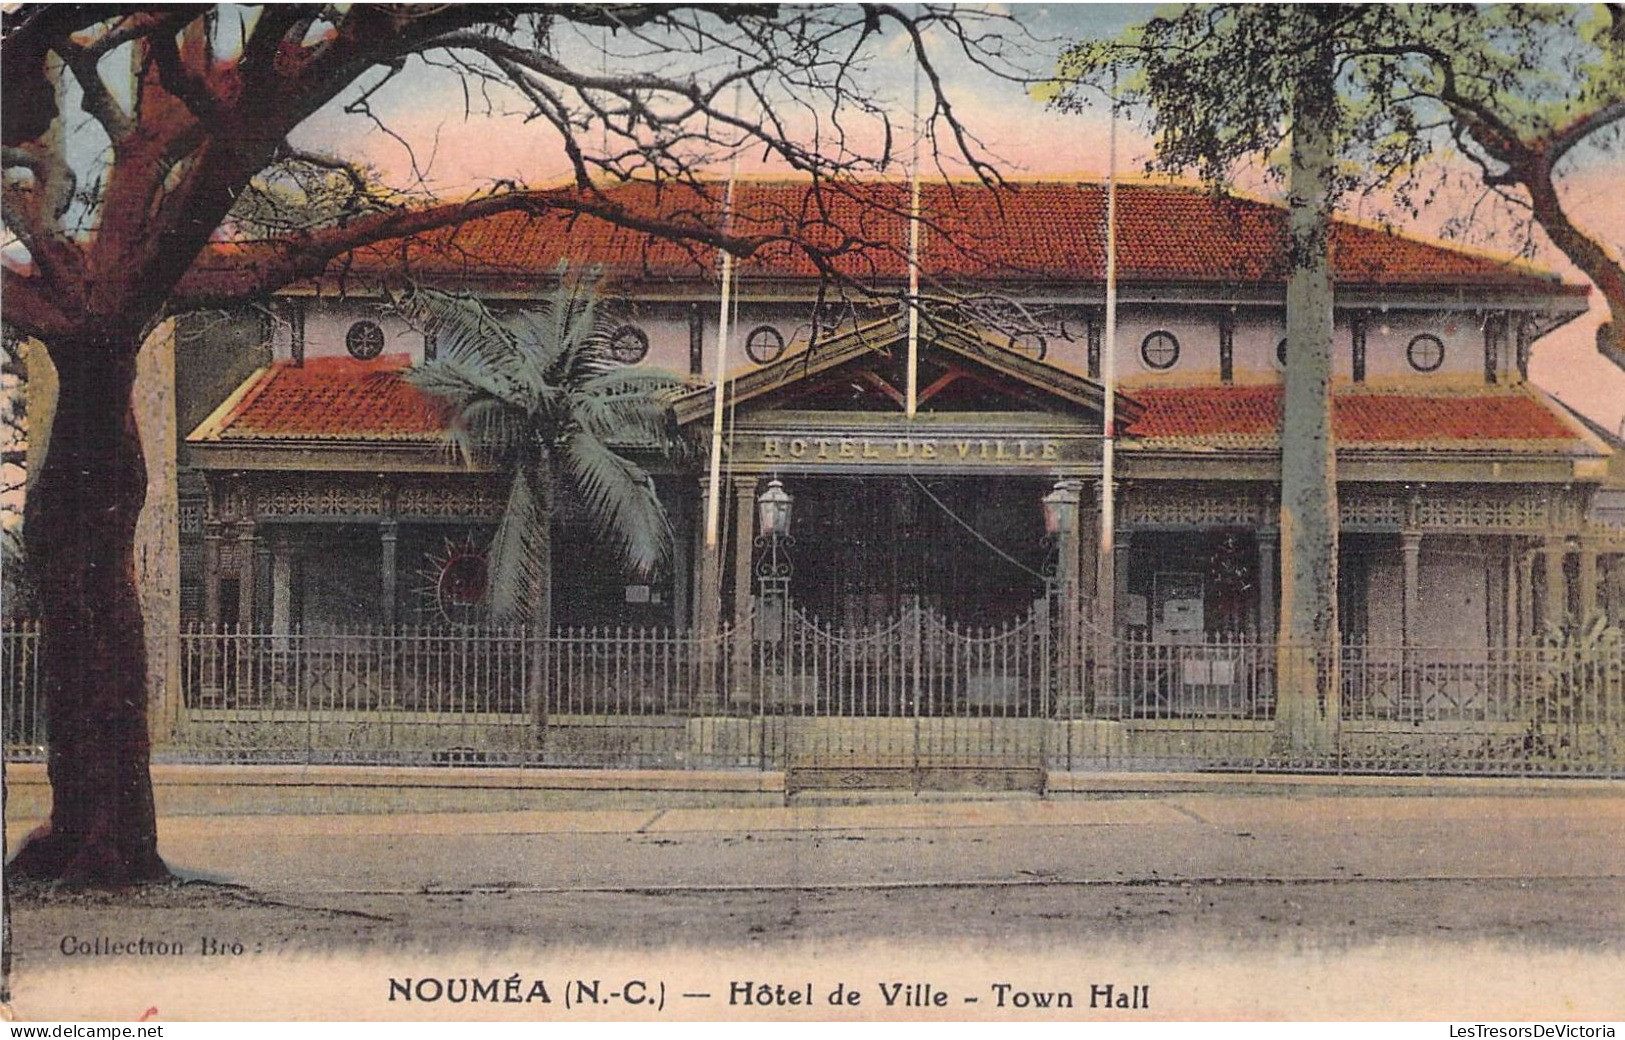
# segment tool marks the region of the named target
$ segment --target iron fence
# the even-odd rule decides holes
[[[1060,639],[1052,613],[1038,608],[1028,617],[986,628],[955,625],[922,609],[862,631],[826,627],[792,611],[707,635],[662,629],[570,629],[540,640],[518,629],[386,629],[293,633],[190,629],[180,635],[179,695],[159,757],[190,761],[577,765],[664,768],[887,768],[932,769],[1292,769],[1384,773],[1625,776],[1625,659],[1618,642],[1473,648],[1344,645],[1335,658],[1238,636],[1175,644],[1133,639]],[[6,751],[14,759],[41,756],[48,742],[41,695],[40,628],[25,623],[0,629],[0,677]],[[1311,738],[1306,743],[1281,722],[1301,697],[1283,703],[1283,677],[1309,675]]]
[[[48,741],[41,685],[42,670],[39,661],[41,630],[35,621],[0,627],[0,703],[0,717],[3,721],[5,748],[12,757],[42,757]]]
[[[1344,644],[1334,657],[1314,649],[1221,635],[1181,644],[1116,639],[1090,662],[1096,692],[1086,719],[1111,723],[1071,733],[1063,756],[1071,768],[1304,769],[1356,773],[1625,775],[1625,657],[1618,642],[1586,646],[1555,643],[1477,648]],[[1312,741],[1296,740],[1283,724],[1282,676],[1313,676],[1297,685],[1314,702],[1301,709],[1315,718]]]

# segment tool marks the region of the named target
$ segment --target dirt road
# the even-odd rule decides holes
[[[1053,966],[1058,951],[1114,951],[1114,963],[1167,961],[1170,952],[1228,963],[1306,957],[1328,963],[1404,950],[1426,967],[1445,954],[1461,971],[1440,984],[1490,986],[1472,961],[1473,950],[1530,963],[1584,960],[1587,985],[1625,996],[1625,797],[1278,797],[1184,794],[1111,800],[987,802],[579,812],[170,818],[162,821],[162,845],[177,871],[235,886],[198,885],[112,897],[24,891],[15,904],[16,968],[20,984],[132,960],[75,951],[86,938],[133,936],[187,947],[188,965],[209,936],[241,965],[313,957],[406,959],[487,956],[495,952],[683,961],[685,951],[710,950],[750,963],[879,945],[941,972],[957,963],[950,951],[977,951]]]

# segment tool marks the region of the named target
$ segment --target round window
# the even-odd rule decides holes
[[[1010,350],[1037,361],[1044,361],[1047,355],[1047,340],[1042,334],[1034,332],[1027,332],[1017,334],[1011,337]]]
[[[628,324],[617,328],[610,338],[609,351],[613,359],[624,364],[633,364],[639,362],[648,354],[649,342],[647,334],[637,326]]]
[[[1278,365],[1283,368],[1287,367],[1288,355],[1288,339],[1282,338],[1278,344],[1276,352],[1276,357]]]
[[[746,353],[753,362],[763,365],[768,364],[776,360],[783,354],[785,347],[784,337],[775,327],[763,325],[752,330],[748,335],[745,346]]]
[[[1178,362],[1180,355],[1180,344],[1174,335],[1166,331],[1159,330],[1151,333],[1143,339],[1140,350],[1142,360],[1147,367],[1156,370],[1166,370],[1172,368]]]
[[[1418,372],[1432,372],[1438,370],[1442,365],[1445,353],[1444,344],[1439,337],[1429,334],[1420,334],[1411,339],[1407,347],[1407,360],[1411,367]]]
[[[346,336],[346,346],[350,355],[359,360],[370,360],[379,356],[382,352],[385,340],[383,331],[377,323],[369,320],[362,320],[351,324]]]

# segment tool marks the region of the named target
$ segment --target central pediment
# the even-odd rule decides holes
[[[1003,426],[1024,413],[1076,428],[1100,429],[1105,393],[1099,382],[1003,346],[976,329],[938,323],[920,336],[917,381],[917,415]],[[765,365],[729,376],[725,396],[739,422],[771,421],[774,413],[863,416],[867,427],[892,417],[902,421],[907,404],[908,340],[902,321],[889,317],[825,339]],[[674,406],[680,424],[691,425],[711,416],[715,389],[705,385],[686,392]],[[1140,411],[1133,399],[1118,395],[1118,411],[1127,422]]]

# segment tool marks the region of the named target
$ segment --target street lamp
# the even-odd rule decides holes
[[[781,481],[775,477],[770,480],[766,489],[758,495],[757,502],[759,529],[762,537],[772,539],[787,536],[790,528],[793,498],[784,488]]]
[[[1058,539],[1072,533],[1076,528],[1079,509],[1079,489],[1071,482],[1063,480],[1057,482],[1053,489],[1042,498],[1046,535]]]

